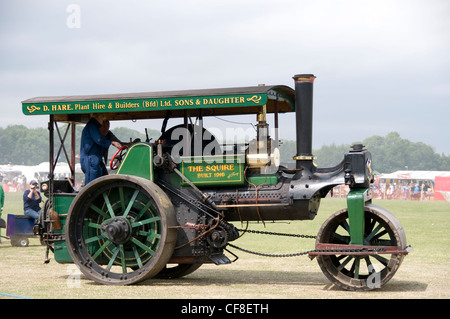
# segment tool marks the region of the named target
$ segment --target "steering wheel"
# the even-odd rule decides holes
[[[124,155],[126,154],[128,147],[127,145],[123,145],[123,146],[119,148],[113,156],[110,162],[110,166],[111,170],[116,170],[119,166],[121,162]]]

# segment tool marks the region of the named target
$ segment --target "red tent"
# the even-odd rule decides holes
[[[434,196],[434,200],[443,200],[450,201],[450,177],[448,176],[436,176],[435,179]]]

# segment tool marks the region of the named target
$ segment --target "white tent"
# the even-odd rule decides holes
[[[435,182],[434,181],[436,176],[446,176],[450,177],[450,171],[418,171],[410,170],[406,171],[406,170],[398,171],[393,173],[387,174],[382,174],[377,176],[377,179],[381,179],[380,180],[384,179],[403,180],[426,180]]]
[[[32,166],[18,165],[0,165],[0,170],[4,173],[10,172],[19,175],[24,175],[28,183],[33,179],[39,179],[44,180],[48,178],[49,170],[49,162],[44,162],[40,164]],[[70,169],[68,163],[61,162],[56,164],[54,171],[55,179],[64,179],[70,176]],[[81,169],[80,164],[75,164],[75,173],[82,173]]]

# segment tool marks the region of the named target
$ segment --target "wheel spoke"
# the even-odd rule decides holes
[[[345,220],[341,222],[340,226],[349,234],[350,234],[350,228],[348,222]]]
[[[365,256],[364,258],[368,269],[369,273],[374,273],[376,271],[371,261],[369,256]]]
[[[86,225],[88,227],[97,229],[101,229],[101,225],[97,223],[91,222],[87,222]]]
[[[350,240],[349,236],[346,236],[335,233],[334,232],[331,236],[336,239],[337,239],[337,242],[335,243],[348,244],[349,242],[349,238]]]
[[[105,218],[107,219],[111,216],[109,216],[103,211],[96,206],[97,205],[92,204],[91,206],[90,204],[90,208]]]
[[[92,259],[94,259],[94,260],[105,250],[107,246],[109,246],[112,242],[107,239],[106,239],[102,246],[92,255]]]
[[[90,237],[85,239],[84,242],[87,244],[91,244],[89,243],[95,242],[99,240],[104,239],[105,237],[102,233],[101,235]]]
[[[134,204],[134,200],[135,201],[138,194],[139,194],[139,190],[135,190],[135,191],[132,196],[132,198],[131,198],[129,203],[123,215],[123,217],[126,217],[130,211]]]
[[[102,193],[102,195],[111,217],[115,217],[115,214],[108,197],[106,193],[104,193],[106,192]]]
[[[380,255],[371,255],[374,256],[372,257],[376,259],[385,266],[387,266],[389,261],[389,260],[384,257]]]
[[[346,259],[341,263],[337,269],[340,271],[342,271],[343,268],[344,270],[344,267],[354,258],[351,256],[346,256]]]
[[[374,240],[377,240],[384,235],[388,233],[387,229],[384,230],[376,235],[375,237],[374,235]]]
[[[120,249],[119,246],[115,246],[115,248],[113,250],[113,255],[112,255],[106,268],[109,271],[111,268],[116,259]]]
[[[152,201],[148,201],[146,205],[144,206],[136,217],[135,220],[138,221],[144,214],[149,208],[153,203]]]
[[[379,224],[365,239],[366,239],[369,243],[372,239],[382,227],[383,226]]]
[[[140,221],[136,222],[133,222],[131,225],[133,228],[145,225],[145,224],[154,223],[152,222],[160,221],[160,217],[156,217],[158,216],[150,218]]]
[[[125,203],[124,194],[123,187],[120,187],[119,190],[119,194],[121,206],[122,211],[125,211]]]
[[[160,239],[161,237],[161,235],[156,233],[144,231],[138,231],[137,234],[140,235],[145,236],[149,239],[154,239],[152,238]]]
[[[142,261],[138,253],[135,245],[132,246],[133,253],[134,255],[139,268],[142,268],[143,264],[142,265]]]
[[[124,247],[123,245],[119,245],[120,256],[122,268],[122,272],[125,273],[127,273],[126,267],[126,263]]]
[[[372,231],[374,226],[375,226],[376,222],[374,219],[368,217],[366,218],[365,219],[365,232],[367,233]]]
[[[131,240],[134,244],[138,246],[145,251],[149,253],[152,257],[155,252],[147,246],[146,245],[142,243],[138,240],[136,238],[132,237]]]
[[[352,271],[354,275],[353,278],[358,279],[359,279],[360,262],[360,258],[359,257],[355,257],[354,259],[354,263],[353,263],[351,271]]]

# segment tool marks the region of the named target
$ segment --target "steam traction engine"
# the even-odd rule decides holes
[[[189,274],[205,263],[231,264],[229,247],[238,248],[232,242],[239,238],[241,232],[230,222],[237,221],[291,220],[310,220],[316,216],[321,199],[337,184],[349,185],[348,206],[329,217],[317,233],[315,249],[306,253],[312,258],[316,258],[326,277],[342,288],[352,290],[366,290],[374,288],[372,277],[378,278],[377,287],[382,286],[395,274],[408,250],[405,233],[397,219],[386,210],[371,203],[370,184],[373,178],[370,153],[361,145],[354,145],[337,167],[318,168],[313,164],[312,147],[312,107],[313,75],[295,75],[295,90],[285,86],[265,86],[225,89],[110,95],[33,98],[23,102],[23,110],[26,115],[49,114],[51,172],[62,149],[75,173],[74,144],[75,123],[86,123],[90,113],[102,111],[109,120],[164,118],[160,138],[155,142],[140,142],[119,150],[112,159],[111,168],[117,172],[97,179],[77,191],[73,189],[74,177],[66,181],[56,180],[52,174],[42,187],[48,198],[40,217],[41,235],[59,263],[74,262],[87,277],[100,283],[116,285],[132,284],[151,278],[175,278]],[[221,145],[210,132],[203,127],[203,117],[253,113],[257,116],[256,138],[243,145]],[[295,112],[297,132],[296,167],[290,169],[280,166],[277,135],[273,140],[269,135],[267,115],[274,114],[275,132],[278,128],[278,113]],[[70,160],[63,143],[72,128],[72,149]],[[54,156],[53,141],[55,128],[61,141],[58,156]],[[168,119],[184,117],[184,123],[166,130]],[[57,122],[68,123],[65,134],[61,134]],[[194,115],[197,124],[188,121]]]

